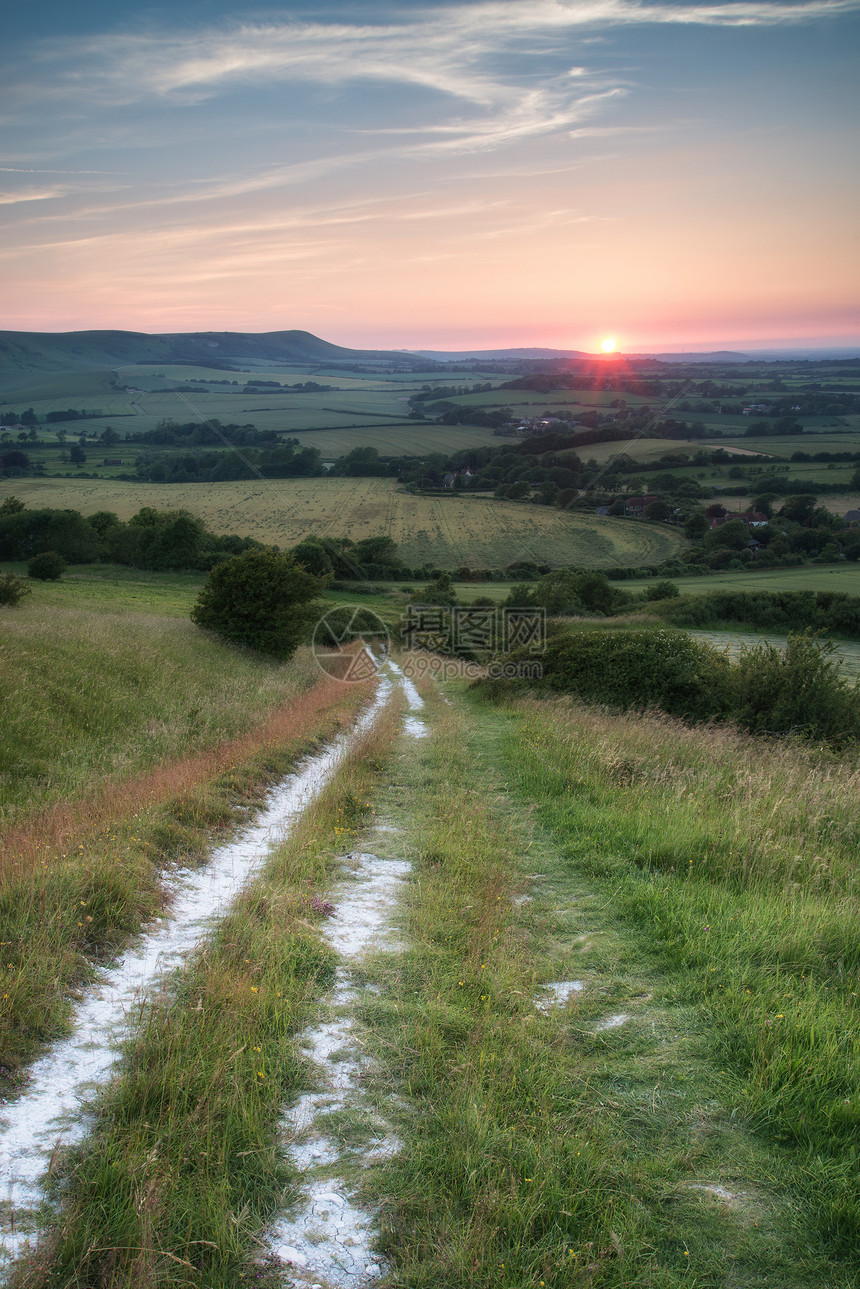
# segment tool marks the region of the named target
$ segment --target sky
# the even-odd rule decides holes
[[[641,0],[478,0],[474,3],[346,0],[266,5],[178,0],[168,6],[141,0],[43,0],[15,7],[4,21],[5,62],[0,73],[0,270],[4,283],[0,329],[47,331],[116,328],[154,332],[307,330],[337,344],[361,347],[451,349],[545,346],[593,351],[610,335],[622,351],[860,345],[860,168],[857,164],[860,0]]]

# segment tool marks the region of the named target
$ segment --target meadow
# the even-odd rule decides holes
[[[518,560],[596,568],[658,564],[685,546],[683,535],[665,525],[637,524],[534,505],[467,496],[414,496],[399,489],[395,480],[338,478],[162,485],[91,480],[11,480],[0,484],[0,497],[15,494],[31,508],[42,506],[74,508],[87,515],[106,508],[126,520],[142,507],[183,508],[200,517],[213,532],[243,535],[287,548],[310,534],[329,537],[350,535],[354,540],[381,534],[393,537],[407,566],[436,565],[450,569],[463,565],[499,567]]]
[[[72,1285],[279,1289],[293,1273],[265,1249],[272,1223],[301,1209],[308,1187],[335,1186],[332,1162],[298,1168],[291,1147],[308,1143],[283,1109],[325,1089],[325,1071],[309,1062],[303,1028],[330,1024],[338,955],[324,931],[350,915],[357,853],[411,863],[392,908],[398,938],[354,967],[355,1001],[338,1003],[363,1054],[361,1092],[326,1118],[326,1132],[342,1143],[350,1200],[374,1222],[386,1289],[724,1288],[851,1289],[857,1279],[856,1082],[860,1021],[853,985],[857,964],[857,757],[790,740],[756,739],[731,730],[501,693],[491,704],[464,683],[424,679],[424,740],[402,732],[397,699],[247,887],[135,1016],[117,1073],[91,1102],[89,1135],[70,1153],[58,1152],[46,1218],[52,1231],[16,1282],[31,1289]],[[73,998],[153,915],[170,913],[166,882],[176,865],[197,867],[259,807],[266,789],[336,730],[353,724],[372,687],[322,680],[305,652],[281,667],[203,635],[186,618],[201,579],[92,566],[77,568],[0,615],[7,697],[4,761],[18,757],[3,790],[2,1096],[26,1098],[29,1061],[73,1024]],[[330,595],[394,612],[397,598]],[[380,1150],[382,1120],[394,1125],[395,1143]]]

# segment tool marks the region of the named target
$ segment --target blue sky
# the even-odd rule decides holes
[[[475,3],[344,3],[316,6],[55,4],[18,8],[7,24],[0,187],[6,328],[49,330],[109,327],[155,330],[304,328],[343,344],[449,348],[534,344],[593,349],[609,333],[627,350],[682,345],[857,344],[858,186],[856,158],[860,0],[637,4],[627,0],[491,0]]]

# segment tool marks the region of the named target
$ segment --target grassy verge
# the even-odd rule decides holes
[[[150,615],[120,615],[25,604],[19,610],[6,610],[1,620],[4,713],[0,734],[0,827],[5,830],[27,817],[112,780],[121,780],[168,760],[236,738],[259,725],[268,714],[309,687],[320,675],[306,652],[284,667],[225,645],[181,619]]]
[[[160,875],[164,865],[179,860],[186,864],[204,856],[214,835],[223,838],[261,798],[267,787],[288,772],[296,760],[353,718],[366,693],[366,687],[326,681],[287,704],[242,740],[225,743],[205,755],[171,761],[152,774],[123,783],[116,791],[73,804],[69,813],[56,813],[17,834],[0,881],[0,925],[3,929],[0,974],[0,1064],[5,1096],[25,1077],[21,1068],[44,1044],[65,1030],[75,989],[92,977],[96,964],[120,949],[145,920],[162,911],[163,898]]]
[[[603,883],[629,932],[652,942],[655,963],[671,974],[673,995],[702,1017],[715,1067],[714,1088],[734,1117],[772,1151],[775,1174],[802,1214],[813,1247],[837,1259],[827,1283],[856,1283],[860,1242],[860,1208],[857,1204],[860,1048],[858,878],[857,768],[828,755],[789,745],[775,746],[726,732],[695,732],[666,719],[600,716],[583,708],[533,703],[519,706],[522,722],[508,744],[508,771],[556,837],[571,868]]]
[[[205,1285],[209,1289],[254,1281],[260,1272],[258,1236],[264,1221],[290,1197],[291,1171],[278,1144],[275,1129],[281,1104],[307,1085],[307,1072],[294,1040],[334,972],[333,955],[316,930],[312,897],[329,886],[340,855],[364,817],[384,759],[400,722],[389,709],[274,855],[263,876],[241,897],[186,970],[144,1009],[138,1031],[128,1043],[121,1075],[101,1101],[96,1129],[89,1145],[67,1166],[62,1187],[66,1208],[64,1224],[41,1260],[33,1262],[20,1281],[29,1286]]]
[[[660,795],[669,788],[684,809],[692,771],[667,775],[665,755],[649,754],[657,737],[648,722],[631,719],[654,793],[628,802],[631,772],[610,729],[600,745],[592,726],[573,736],[569,713],[537,704],[517,716],[473,704],[466,715],[448,707],[437,712],[438,737],[419,762],[413,751],[398,767],[399,820],[409,835],[415,871],[408,917],[410,945],[400,958],[380,958],[367,972],[381,992],[366,1003],[364,1017],[389,1090],[409,1099],[398,1129],[405,1148],[382,1174],[371,1175],[365,1191],[381,1204],[391,1285],[412,1289],[592,1286],[849,1286],[853,1273],[816,1240],[809,1195],[815,1185],[848,1181],[848,1160],[816,1162],[803,1140],[767,1135],[756,1117],[768,1106],[773,1066],[751,1063],[749,1093],[743,1094],[740,1053],[715,1030],[714,1005],[752,1015],[775,1059],[788,1002],[758,996],[744,954],[772,931],[757,909],[731,950],[734,976],[714,970],[718,910],[697,908],[686,938],[654,926],[654,901],[638,912],[630,894],[643,880],[643,834],[637,841],[611,825],[610,804],[630,828],[651,829],[650,850],[673,820]],[[848,1067],[828,1043],[816,1059],[815,1080],[830,1080],[828,1106],[840,1097]],[[831,797],[808,822],[820,834],[848,827],[847,798]],[[545,982],[577,979],[585,987],[546,1015],[534,1006]],[[658,892],[676,880],[682,892],[705,887],[687,848],[682,872],[656,871]],[[694,764],[715,768],[708,734],[687,732]],[[737,768],[747,766],[740,793],[753,794],[749,741],[738,740]],[[601,791],[568,759],[591,756],[601,765]],[[809,1018],[801,963],[794,992],[799,1030]],[[747,848],[738,858],[737,879],[720,879],[740,905]],[[829,880],[820,867],[813,891],[822,896]],[[674,747],[676,726],[654,722]],[[830,930],[849,930],[834,908]],[[820,941],[806,947],[807,961],[818,960]],[[726,945],[738,933],[726,922]]]

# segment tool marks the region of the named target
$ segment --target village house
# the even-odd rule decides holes
[[[764,527],[768,522],[768,517],[762,512],[754,511],[746,512],[727,512],[722,516],[715,516],[710,519],[710,526],[711,530],[718,528],[733,520],[741,520],[751,528]]]
[[[640,496],[628,498],[625,502],[625,513],[630,516],[641,516],[645,509],[651,504],[659,500],[659,495],[654,495]]]

